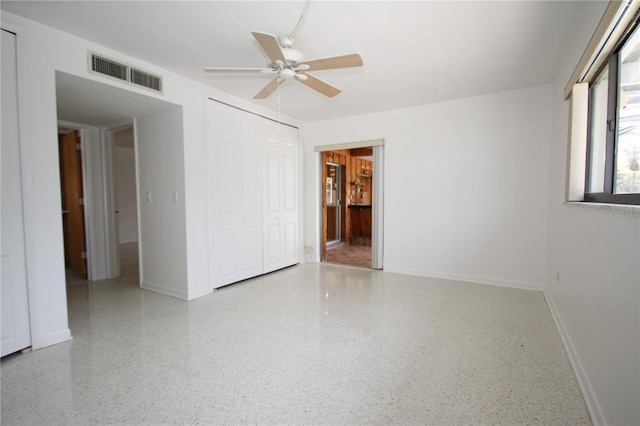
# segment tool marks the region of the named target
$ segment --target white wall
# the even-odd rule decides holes
[[[24,182],[25,235],[32,343],[34,349],[57,343],[70,338],[67,315],[59,178],[58,167],[55,74],[56,70],[166,101],[181,107],[182,133],[176,140],[182,153],[179,159],[183,164],[180,185],[170,187],[181,191],[184,217],[178,243],[184,252],[178,257],[186,262],[185,268],[179,267],[181,297],[192,299],[212,292],[209,277],[208,226],[204,112],[208,96],[273,118],[275,114],[247,101],[236,98],[121,53],[3,11],[1,18],[2,27],[17,33],[19,110]],[[89,73],[87,69],[87,54],[89,50],[141,67],[164,77],[164,94],[158,94],[111,79]],[[283,121],[296,125],[304,124],[289,117],[282,117]]]
[[[165,111],[136,119],[135,123],[137,164],[139,176],[139,191],[141,274],[141,287],[188,300],[186,245],[184,189],[184,174],[182,114],[182,107],[175,107]]]
[[[116,187],[116,208],[118,212],[118,224],[119,244],[138,242],[137,194],[136,191],[136,178],[135,155],[133,144],[133,128],[132,129],[114,133],[115,144],[114,151],[114,163]],[[127,141],[119,142],[124,139]]]
[[[590,3],[583,16],[578,18],[572,32],[574,39],[569,41],[567,55],[559,66],[553,93],[553,124],[549,196],[547,266],[545,291],[577,374],[595,424],[626,425],[640,425],[640,210],[610,210],[601,208],[563,204],[566,166],[568,103],[562,99],[563,89],[598,23],[606,4]]]
[[[317,154],[312,152],[313,146],[373,139],[385,139],[385,212],[384,270],[502,285],[542,289],[544,281],[546,241],[550,127],[551,86],[542,86],[527,89],[344,119],[311,124],[305,157],[315,168],[307,167],[305,177],[306,207],[311,213],[319,211],[319,187]],[[319,231],[307,221],[304,243],[318,249]]]

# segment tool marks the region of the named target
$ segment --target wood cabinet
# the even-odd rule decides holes
[[[366,160],[356,157],[350,157],[349,178],[349,186],[348,191],[349,197],[348,201],[350,205],[357,204],[371,205],[372,199],[371,195],[372,189],[371,177],[373,173],[373,166],[371,161]]]
[[[352,245],[360,245],[371,246],[372,213],[370,205],[365,206],[353,205],[348,207],[351,220],[351,236],[350,240]]]
[[[298,129],[276,123],[253,114],[210,101],[207,116],[207,159],[208,165],[211,280],[215,288],[295,264],[299,262],[298,237],[298,199],[297,166]]]

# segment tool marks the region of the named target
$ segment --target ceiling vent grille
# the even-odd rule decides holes
[[[91,61],[92,71],[93,71],[116,78],[127,81],[127,66],[103,57],[92,54],[91,57]]]
[[[150,73],[134,68],[130,68],[130,80],[132,83],[152,89],[152,90],[161,91],[161,78]]]
[[[139,69],[131,67],[127,64],[110,59],[92,52],[90,52],[90,70],[97,73],[122,80],[132,84],[150,89],[162,93],[162,79],[161,77]]]

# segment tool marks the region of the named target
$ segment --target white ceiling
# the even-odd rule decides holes
[[[574,22],[580,18],[584,2],[572,1],[317,1],[312,2],[295,46],[308,60],[356,52],[361,53],[365,64],[364,68],[318,71],[315,75],[342,89],[342,93],[334,98],[327,98],[294,81],[288,81],[280,88],[281,112],[308,122],[393,109],[550,83],[554,78],[555,67]],[[272,77],[267,75],[206,75],[203,66],[228,67],[263,67],[267,59],[251,35],[252,30],[280,35],[293,31],[304,5],[303,1],[4,1],[0,3],[2,9],[82,37],[245,99],[251,99]],[[279,109],[275,93],[269,99],[255,102],[273,110]]]

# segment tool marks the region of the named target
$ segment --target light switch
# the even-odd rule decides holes
[[[172,199],[175,204],[178,200],[178,193],[177,191],[173,191]]]
[[[145,197],[147,202],[150,202],[151,200],[151,193],[148,191],[147,190]]]

